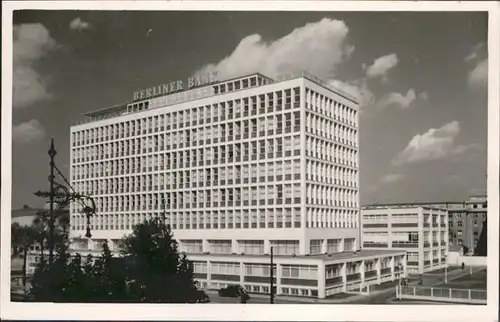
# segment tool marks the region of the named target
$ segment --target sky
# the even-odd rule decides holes
[[[69,178],[69,136],[71,123],[81,119],[83,113],[129,101],[136,90],[210,71],[218,71],[219,80],[256,71],[271,76],[304,70],[358,97],[360,104],[360,201],[362,205],[371,203],[464,200],[471,194],[484,193],[486,188],[487,152],[487,13],[473,12],[183,12],[16,11],[14,16],[13,73],[13,93],[12,208],[41,206],[44,201],[33,195],[35,191],[48,189],[49,161],[47,151],[52,137],[57,150],[56,165]]]

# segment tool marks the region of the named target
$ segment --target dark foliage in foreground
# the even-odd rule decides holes
[[[179,254],[177,243],[174,239],[169,226],[157,220],[150,220],[136,226],[132,234],[126,237],[121,256],[113,257],[107,244],[104,242],[101,256],[94,258],[90,255],[84,259],[79,255],[70,257],[66,243],[60,243],[55,261],[51,266],[44,261],[39,264],[32,280],[32,287],[29,295],[31,300],[45,302],[132,302],[155,303],[179,303],[196,302],[196,287],[193,278],[193,270],[192,265],[183,254]]]

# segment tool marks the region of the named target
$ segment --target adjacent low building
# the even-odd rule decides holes
[[[321,298],[344,292],[366,292],[372,286],[391,281],[407,276],[406,267],[406,252],[402,250],[375,250],[365,249],[357,252],[342,252],[311,255],[274,255],[273,260],[274,266],[273,277],[273,283],[275,295]],[[269,294],[271,282],[270,277],[270,254],[255,255],[249,254],[229,254],[193,253],[187,256],[193,262],[194,276],[201,288],[210,289],[219,289],[235,284],[240,285],[251,293]],[[82,256],[90,254],[98,255],[98,252],[81,251]]]
[[[405,250],[408,274],[420,274],[447,266],[448,248],[448,231],[447,210],[442,208],[396,205],[374,205],[363,207],[361,211],[363,249],[394,249]]]

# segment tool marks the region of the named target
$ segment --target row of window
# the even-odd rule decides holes
[[[156,165],[164,158],[133,158],[129,160],[123,160],[111,162],[102,162],[89,165],[73,166],[73,178],[76,180],[83,178],[89,178],[91,179],[104,177],[130,175],[143,171],[142,179],[151,181],[151,185],[156,185],[164,183],[171,184],[178,178],[193,182],[204,181],[216,181],[220,178],[224,180],[252,179],[252,183],[257,182],[257,178],[261,179],[265,181],[266,177],[283,176],[294,174],[300,174],[301,170],[300,159],[284,160],[275,160],[271,162],[262,162],[238,165],[214,165],[210,167],[206,167],[192,168],[188,170],[175,170],[170,168]],[[330,174],[340,177],[340,182],[346,182],[355,175],[352,170],[341,167],[331,167]],[[119,179],[129,179],[121,177],[108,182],[118,182]],[[156,173],[146,174],[147,171],[155,171]],[[292,178],[279,178],[289,180]],[[334,183],[339,184],[337,179]]]
[[[127,121],[99,128],[86,130],[75,133],[74,142],[80,144],[89,144],[102,137],[114,138],[115,139],[124,137],[128,134],[140,131],[154,132],[170,126],[174,129],[192,125],[201,125],[205,122],[209,123],[242,117],[255,116],[258,114],[263,114],[300,107],[300,88],[294,90],[295,94],[293,103],[291,95],[285,96],[285,102],[279,95],[274,101],[273,92],[266,95],[255,96],[247,98],[231,100],[230,101],[214,103],[210,105],[197,107],[188,110],[176,111],[172,112],[168,111],[164,114],[157,115],[146,117],[136,120]]]
[[[281,267],[281,278],[292,278],[301,279],[318,280],[318,269],[316,265],[286,265],[282,264]]]
[[[336,188],[329,186],[306,184],[306,202],[308,205],[331,206],[338,206],[352,208],[357,208],[358,202],[358,191],[354,189],[342,189]]]
[[[240,114],[247,115],[251,114],[256,115],[258,107],[260,113],[271,112],[277,109],[281,110],[283,102],[282,97],[284,97],[284,105],[285,109],[290,108],[293,102],[294,107],[298,107],[300,100],[300,88],[296,88],[264,94],[247,98],[233,100],[226,102],[216,103],[212,105],[193,108],[193,109],[145,118],[136,124],[135,121],[112,125],[104,128],[106,130],[93,129],[76,133],[73,141],[76,143],[87,143],[94,140],[96,136],[103,136],[103,133],[110,137],[123,136],[128,129],[134,126],[143,125],[142,128],[150,128],[157,129],[159,125],[188,123],[192,120],[194,122],[206,120],[207,118],[211,119],[212,115],[216,117],[232,117],[234,109],[235,115]],[[349,124],[353,126],[357,125],[357,112],[353,109],[324,96],[307,89],[306,96],[306,107],[311,110],[321,114]]]
[[[332,142],[329,142],[325,140],[316,138],[310,136],[306,136],[306,156],[325,161],[332,163],[346,165],[352,167],[358,167],[358,151],[352,148],[341,146]]]
[[[250,228],[254,229],[271,228],[301,228],[301,218],[297,211],[292,212],[289,208],[282,209],[251,211],[242,211],[238,210],[232,211],[218,211],[212,212],[208,211],[190,212],[183,213],[177,212],[166,215],[166,219],[173,229],[231,229]],[[160,212],[156,213],[114,214],[102,214],[94,215],[90,220],[90,227],[94,230],[131,230],[138,224],[149,218],[160,218],[165,215]],[[356,228],[357,224],[356,219],[354,214],[347,211],[336,211],[334,215],[330,216],[319,216],[315,213],[306,219],[306,228]],[[87,220],[84,215],[73,215],[71,222],[71,230],[86,230]],[[418,242],[403,240],[396,240],[395,243],[418,243]],[[441,240],[441,245],[445,242]]]
[[[326,208],[327,209],[308,207],[306,213],[306,228],[358,228],[357,216],[358,212],[356,208],[356,210],[342,210]]]
[[[312,240],[310,242],[310,254],[315,254],[324,253],[323,246],[325,244],[327,253],[336,253],[355,250],[356,238],[346,238],[344,239]],[[236,240],[237,254],[245,253],[243,254],[264,255],[264,240]],[[230,253],[234,252],[232,242],[231,240],[208,240],[208,251],[216,253]],[[280,247],[283,249],[272,249],[276,252],[286,254],[292,254],[298,252],[298,241],[271,241],[271,246],[276,247]],[[203,240],[199,239],[200,240],[180,240],[180,250],[187,253],[201,253],[204,251],[203,246]]]
[[[205,188],[201,190],[192,191],[186,190],[175,192],[168,192],[160,194],[154,193],[145,193],[129,194],[117,196],[103,196],[95,197],[94,199],[98,212],[133,211],[146,210],[160,210],[165,209],[174,210],[185,207],[204,207],[235,206],[263,205],[300,203],[301,191],[300,184],[281,184],[275,185],[246,186],[242,188],[238,187],[234,188],[229,187],[225,188],[209,189]],[[334,204],[338,206],[347,204],[345,200],[340,199]],[[72,204],[72,211],[78,211],[78,204]],[[344,192],[338,192],[339,197],[345,197]]]
[[[240,270],[241,266],[240,263],[214,262],[210,263],[211,274],[221,274],[240,275]],[[243,263],[244,271],[244,276],[257,276],[266,277],[270,276],[270,264],[257,264]],[[201,261],[193,261],[193,271],[196,273],[208,273],[207,262]],[[276,265],[274,265],[274,276],[276,276]]]
[[[345,144],[353,147],[357,147],[357,133],[358,133],[356,129],[341,125],[337,123],[332,119],[328,119],[308,112],[306,115],[306,132],[317,136]]]
[[[165,220],[171,225],[173,229],[199,229],[266,228],[300,228],[301,222],[300,208],[270,208],[268,209],[234,210],[214,211],[172,212],[121,214],[96,214],[90,220],[91,228],[97,230],[130,230],[136,225],[148,219],[165,217]],[[71,228],[77,230],[85,230],[87,221],[85,215],[71,215]],[[339,222],[342,218],[340,212],[336,217]]]
[[[358,112],[354,108],[350,107],[338,102],[331,98],[318,93],[310,89],[306,88],[306,98],[305,96],[306,109],[315,112],[319,114],[342,122],[351,126],[358,127]]]
[[[341,143],[353,147],[357,147],[357,136],[358,132],[357,129],[342,125],[339,124],[332,119],[328,119],[324,117],[317,115],[313,113],[307,112],[306,115],[306,133],[333,141]]]
[[[72,159],[73,163],[85,162],[116,158],[128,157],[161,152],[170,153],[176,152],[181,154],[186,153],[198,158],[203,162],[205,155],[207,159],[219,159],[224,160],[230,157],[250,157],[257,156],[265,158],[270,154],[275,155],[279,152],[285,154],[294,150],[300,150],[300,135],[294,135],[289,131],[285,131],[283,135],[279,136],[262,138],[253,137],[249,140],[234,142],[233,139],[237,138],[241,139],[239,135],[227,137],[229,140],[216,138],[212,140],[210,138],[203,140],[197,144],[184,140],[182,135],[179,139],[165,135],[153,136],[120,141],[72,149]],[[331,152],[336,158],[340,158],[347,148],[339,144],[334,143],[330,143]]]
[[[353,169],[336,166],[328,164],[321,162],[310,160],[306,160],[306,180],[330,184],[338,184],[352,187],[356,187],[359,179],[358,176],[359,173],[357,169]]]
[[[86,146],[72,148],[78,153],[82,152],[83,155],[90,160],[106,157],[116,157],[121,156],[128,151],[133,151],[136,153],[146,153],[154,151],[174,150],[192,147],[223,143],[247,143],[259,138],[276,136],[278,138],[300,131],[299,119],[289,126],[283,127],[282,123],[272,124],[265,127],[258,126],[259,130],[245,127],[245,122],[242,122],[243,126],[236,124],[233,131],[233,126],[210,126],[200,129],[185,130],[172,133],[163,133],[139,137],[134,137],[107,143],[98,143]],[[341,145],[335,139],[334,144]]]
[[[317,254],[324,253],[326,248],[326,253],[336,253],[346,251],[353,251],[356,247],[355,242],[355,238],[346,238],[344,239],[330,239],[324,240],[320,239],[316,240],[310,240],[310,254]]]

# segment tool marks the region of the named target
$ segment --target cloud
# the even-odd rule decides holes
[[[392,161],[393,165],[401,165],[407,163],[413,163],[426,161],[443,159],[451,154],[460,154],[466,152],[466,149],[461,146],[455,147],[454,144],[456,138],[460,131],[460,125],[458,121],[453,121],[437,129],[430,129],[425,133],[415,135],[404,150]]]
[[[486,87],[488,78],[488,59],[484,59],[477,63],[476,67],[468,73],[468,83],[470,87],[475,88],[481,88]]]
[[[86,29],[90,29],[91,28],[91,24],[80,19],[82,18],[78,17],[71,21],[69,25],[70,29],[75,30],[81,31]]]
[[[13,141],[20,144],[27,144],[37,140],[43,139],[45,136],[45,131],[42,125],[36,120],[32,118],[32,120],[19,124],[13,127]]]
[[[49,32],[42,24],[36,23],[31,24],[14,25],[13,63],[14,61],[13,74],[13,108],[22,108],[43,100],[52,98],[42,77],[35,69],[35,64],[44,56],[49,52],[57,48],[56,42],[50,37]]]
[[[388,174],[381,178],[380,181],[383,184],[393,184],[402,181],[404,178],[404,176],[400,174]]]
[[[419,94],[418,98],[422,100],[428,100],[429,97],[427,92],[423,92]]]
[[[481,145],[473,143],[474,144],[463,145],[459,145],[455,147],[452,151],[452,154],[457,155],[462,155],[469,152],[478,151],[482,149]]]
[[[393,53],[382,57],[380,57],[374,60],[373,64],[367,67],[365,65],[366,73],[366,77],[371,78],[382,77],[383,80],[386,80],[387,73],[392,69],[398,64],[398,59],[397,54]]]
[[[406,95],[402,95],[401,93],[392,92],[388,94],[387,94],[379,101],[379,105],[384,106],[396,105],[404,109],[408,108],[415,99],[417,98],[414,89],[409,89]]]
[[[472,61],[478,59],[483,53],[486,46],[486,42],[481,42],[473,47],[472,48],[470,54],[464,59],[467,63],[467,61]]]
[[[482,42],[472,47],[469,55],[464,58],[465,62],[473,63],[475,64],[473,68],[469,70],[468,75],[468,86],[474,89],[478,89],[485,88],[487,83],[488,75],[488,65],[487,50],[487,46],[486,42]]]
[[[369,88],[365,79],[358,80],[350,82],[344,82],[337,79],[335,79],[328,81],[330,85],[343,91],[357,98],[359,104],[361,108],[368,105],[374,103],[374,94]]]
[[[260,35],[254,34],[243,38],[231,54],[217,63],[208,65],[198,70],[195,74],[199,75],[218,71],[219,78],[227,78],[256,72],[260,72],[271,77],[281,74],[300,71],[306,71],[321,78],[331,79],[335,73],[337,66],[352,54],[354,47],[345,43],[349,30],[344,21],[325,19],[297,28],[287,35],[274,41],[268,42],[264,41]]]

